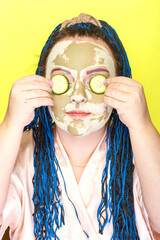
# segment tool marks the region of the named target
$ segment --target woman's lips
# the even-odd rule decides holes
[[[79,118],[84,118],[90,115],[92,113],[88,112],[87,112],[79,110],[75,110],[71,111],[65,113],[72,118],[78,119]]]

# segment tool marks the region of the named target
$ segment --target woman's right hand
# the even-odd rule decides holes
[[[34,117],[34,112],[35,108],[42,106],[53,106],[54,102],[51,95],[52,91],[50,86],[49,84],[49,80],[41,76],[37,75],[31,75],[24,77],[14,82],[10,93],[8,106],[4,121],[6,126],[11,126],[22,129],[23,130],[24,126],[28,125],[33,119]]]

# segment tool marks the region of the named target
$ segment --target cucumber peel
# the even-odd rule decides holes
[[[59,74],[55,74],[51,79],[52,83],[53,81],[52,91],[56,94],[62,94],[66,92],[68,90],[69,86],[69,82],[67,78],[68,77],[63,76],[65,75]]]
[[[99,74],[95,75],[94,75],[90,80],[89,84],[90,88],[92,91],[93,92],[97,94],[101,94],[105,92],[107,88],[104,84],[103,84],[106,79],[107,78],[103,75]]]

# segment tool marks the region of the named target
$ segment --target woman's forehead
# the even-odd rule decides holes
[[[68,45],[64,44],[63,46],[64,42],[59,43],[59,45],[55,46],[55,50],[53,47],[53,56],[52,60],[55,65],[61,65],[70,68],[79,70],[84,68],[88,66],[96,65],[105,64],[105,58],[109,55],[107,50],[106,49],[92,43],[84,42],[80,42],[70,41]]]
[[[47,68],[48,68],[55,66],[63,66],[67,68],[75,69],[75,70],[79,71],[90,66],[94,66],[98,65],[106,66],[110,65],[114,66],[114,63],[112,58],[107,48],[96,43],[92,42],[84,41],[68,40],[65,40],[58,42],[52,49],[48,57],[47,62]]]

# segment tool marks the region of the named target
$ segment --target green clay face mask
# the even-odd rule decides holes
[[[113,77],[116,75],[114,62],[108,49],[100,45],[86,41],[65,40],[56,44],[51,51],[48,57],[46,67],[46,78],[51,79],[51,77],[57,74],[62,74],[68,79],[69,83],[69,87],[67,91],[63,94],[59,95],[53,93],[53,98],[55,102],[54,106],[49,108],[50,113],[57,126],[63,130],[73,135],[78,136],[83,136],[96,131],[105,125],[109,118],[112,112],[112,108],[104,103],[103,99],[105,94],[97,94],[91,91],[89,84],[90,79],[95,75],[99,74],[103,75],[107,78],[109,77]]]

